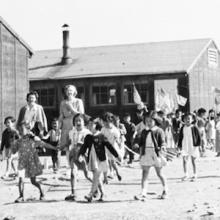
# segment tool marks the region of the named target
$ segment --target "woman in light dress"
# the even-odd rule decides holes
[[[69,131],[73,129],[73,117],[77,114],[79,113],[84,114],[84,106],[82,100],[78,98],[76,98],[77,92],[76,87],[73,85],[68,85],[64,87],[66,88],[65,89],[64,99],[65,100],[61,101],[60,108],[59,123],[61,130],[61,139],[60,144],[61,148],[65,149],[66,153],[67,161],[69,165],[69,148],[68,144],[69,136]]]

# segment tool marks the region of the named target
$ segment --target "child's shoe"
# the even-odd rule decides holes
[[[191,178],[191,182],[195,182],[197,179],[197,175],[195,175]]]
[[[147,197],[145,194],[141,193],[142,194],[136,195],[134,197],[135,200],[145,201]]]
[[[187,181],[189,179],[188,175],[186,175],[181,179],[183,181]]]
[[[100,196],[99,200],[97,201],[102,202],[103,202],[106,197],[105,194],[102,193]]]
[[[88,202],[92,202],[93,198],[93,195],[90,194],[84,197]]]
[[[70,195],[66,197],[65,196],[65,201],[76,201],[76,196],[73,194]]]
[[[13,202],[18,203],[25,201],[24,200],[23,196],[20,196]]]
[[[167,191],[163,190],[162,195],[161,193],[160,199],[165,199],[169,196],[168,195]]]

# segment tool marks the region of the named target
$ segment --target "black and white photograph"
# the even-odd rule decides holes
[[[2,0],[0,4],[0,220],[215,220],[220,219],[220,22],[220,0],[52,0]]]

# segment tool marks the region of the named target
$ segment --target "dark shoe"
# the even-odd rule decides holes
[[[98,201],[100,202],[104,202],[104,198],[105,198],[107,197],[103,194],[102,193]]]
[[[19,203],[24,201],[24,198],[21,196],[19,196],[15,201],[15,203]]]
[[[43,193],[42,196],[41,194],[39,200],[42,201],[46,200],[45,199],[45,197]]]
[[[166,199],[168,195],[166,191],[164,190],[161,195],[160,198],[161,199]]]
[[[117,177],[120,182],[122,179],[122,178],[118,173]]]
[[[65,196],[65,201],[76,201],[76,196],[72,194],[70,195],[66,197]]]
[[[147,195],[141,194],[137,195],[135,195],[134,198],[136,200],[145,201],[147,197],[145,196]]]
[[[88,195],[84,197],[88,202],[92,202],[93,198],[93,196],[92,195]]]

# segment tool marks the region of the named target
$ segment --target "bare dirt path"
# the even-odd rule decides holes
[[[105,202],[101,203],[97,202],[89,203],[85,201],[84,197],[89,191],[90,187],[90,183],[84,179],[82,173],[79,174],[78,189],[78,202],[68,202],[64,201],[65,196],[69,194],[70,190],[70,186],[64,174],[65,170],[61,168],[61,172],[55,177],[51,170],[45,170],[44,174],[39,178],[46,193],[46,201],[42,202],[38,201],[38,192],[30,183],[28,179],[26,180],[25,191],[25,199],[30,201],[18,204],[12,203],[18,197],[17,180],[0,180],[0,220],[7,216],[13,216],[17,220],[51,220],[60,219],[66,220],[77,219],[84,220],[91,219],[104,220],[121,219],[125,220],[138,219],[210,219],[220,219],[220,158],[215,157],[210,153],[209,157],[198,159],[198,180],[194,182],[187,181],[181,182],[182,172],[182,160],[179,158],[168,164],[164,171],[167,177],[169,189],[169,197],[165,200],[159,200],[158,197],[162,190],[161,184],[155,175],[154,169],[151,169],[148,199],[144,202],[134,200],[134,195],[140,192],[140,184],[141,172],[138,162],[134,163],[132,169],[125,166],[120,168],[123,178],[122,182],[118,182],[116,178],[109,183],[111,184],[105,186],[107,197]],[[2,174],[6,163],[0,162],[0,174]]]

